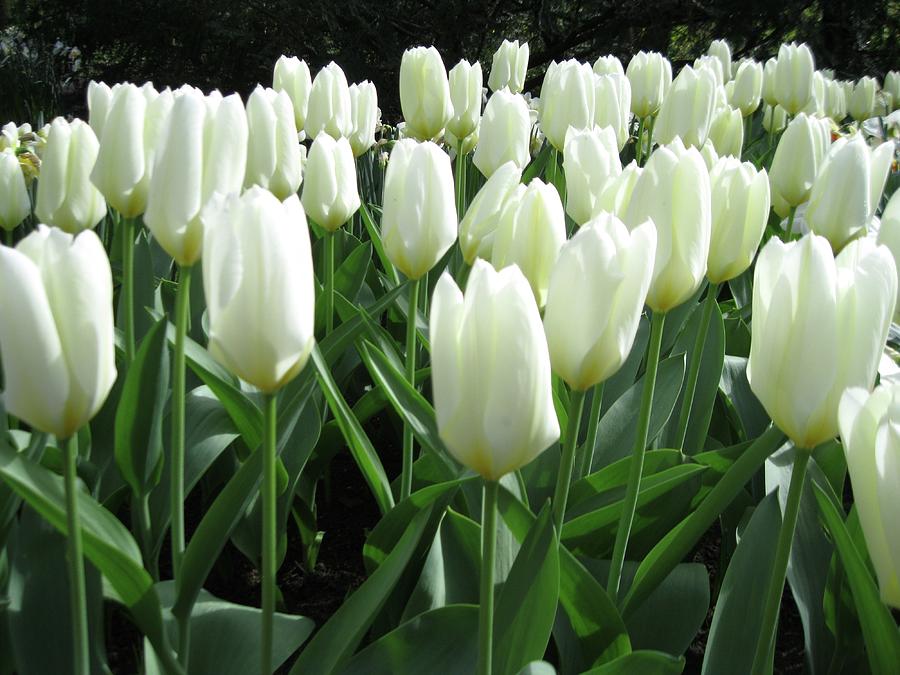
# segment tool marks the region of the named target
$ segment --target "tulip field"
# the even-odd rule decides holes
[[[372,82],[350,83],[336,62],[318,69],[286,55],[250,96],[92,81],[86,91],[87,119],[13,120],[0,134],[0,382],[0,675],[122,673],[222,675],[422,673],[650,675],[765,675],[774,672],[895,675],[900,671],[900,340],[897,263],[900,259],[900,72],[872,73],[850,80],[818,63],[807,44],[783,44],[766,62],[733,58],[729,44],[718,39],[696,61],[676,67],[657,52],[552,62],[544,73],[529,70],[529,44],[504,40],[486,66],[464,60],[448,69],[434,46],[406,50],[397,81],[402,120],[383,119]]]

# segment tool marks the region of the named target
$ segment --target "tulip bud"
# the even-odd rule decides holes
[[[248,129],[248,147],[244,187],[258,185],[269,190],[282,201],[296,192],[301,182],[301,155],[291,100],[285,91],[279,92],[258,85],[247,100],[246,110]]]
[[[895,608],[900,608],[900,544],[896,535],[896,524],[893,519],[900,510],[900,494],[897,489],[897,478],[900,474],[900,383],[883,383],[871,395],[865,388],[850,388],[842,394],[838,410],[838,424],[853,490],[854,502],[866,544],[878,581],[882,602]]]
[[[461,60],[449,73],[450,96],[452,101],[453,115],[447,124],[447,130],[458,138],[465,138],[475,131],[481,116],[482,84],[482,73],[480,63],[470,64],[465,60]]]
[[[649,52],[639,51],[630,61],[627,68],[626,75],[631,85],[632,99],[631,108],[633,113],[640,118],[646,117],[657,112],[672,83],[672,73],[671,64],[663,55],[656,52]]]
[[[872,387],[885,342],[896,300],[897,276],[889,251],[866,238],[852,242],[834,259],[827,240],[810,233],[797,242],[785,243],[775,237],[771,238],[757,259],[753,288],[751,346],[747,375],[752,390],[776,425],[800,448],[811,448],[834,437],[838,430],[837,415],[840,396],[847,387]]]
[[[496,480],[528,463],[559,438],[559,427],[553,403],[549,354],[538,310],[523,274],[514,266],[497,272],[485,261],[475,260],[464,296],[449,274],[443,274],[435,287],[430,315],[433,395],[439,435],[455,458],[488,480]]]
[[[740,110],[726,106],[717,113],[710,127],[709,136],[719,156],[729,155],[735,157],[740,158],[743,146],[743,118]]]
[[[278,92],[286,92],[292,102],[295,127],[298,133],[304,129],[312,84],[310,70],[305,61],[300,60],[296,57],[289,57],[282,55],[277,61],[274,68],[272,88]]]
[[[680,137],[684,143],[698,148],[702,146],[707,138],[715,109],[716,95],[716,84],[714,76],[708,69],[695,70],[689,66],[685,66],[673,82],[670,90],[662,104],[654,129],[654,138],[660,145],[671,143],[676,137]]]
[[[895,191],[885,208],[881,216],[881,221],[877,236],[877,242],[888,247],[892,254],[898,271],[900,276],[900,191]],[[900,319],[900,299],[899,297],[894,315],[895,320]]]
[[[757,171],[751,162],[742,163],[733,157],[724,157],[717,162],[710,173],[711,194],[712,198],[710,251],[707,260],[707,278],[714,283],[722,283],[738,276],[749,268],[754,258],[768,219],[770,206],[770,190],[766,170]]]
[[[204,218],[210,225],[203,244],[203,282],[209,321],[209,351],[216,360],[237,376],[266,393],[275,392],[296,376],[306,364],[314,343],[314,276],[308,229],[300,202],[294,194],[282,202],[261,187],[254,186],[241,195],[217,196],[205,209]]]
[[[0,152],[0,228],[10,231],[19,225],[31,212],[31,204],[23,173],[15,153],[10,148]]]
[[[369,81],[365,81],[361,83],[350,85],[349,89],[351,104],[351,114],[353,125],[349,140],[354,156],[359,157],[366,153],[375,143],[375,130],[379,123],[380,115],[377,98],[377,92],[374,84]]]
[[[130,83],[115,86],[103,128],[107,140],[100,143],[98,155],[91,174],[92,183],[102,192],[108,203],[127,218],[133,218],[143,213],[146,208],[147,194],[159,132],[171,107],[173,100],[171,92],[159,94],[149,86],[139,89]]]
[[[99,146],[96,136],[89,125],[78,119],[70,123],[58,116],[52,123],[46,151],[42,162],[35,207],[35,213],[41,221],[73,234],[95,227],[106,213],[106,204],[102,195],[90,181],[90,174],[98,154]]]
[[[475,196],[459,225],[459,245],[466,264],[472,265],[477,257],[490,260],[495,234],[503,208],[520,184],[521,171],[515,163],[507,162],[495,171]]]
[[[725,82],[731,79],[732,67],[732,59],[731,46],[724,40],[718,39],[711,42],[708,50],[708,54],[716,58],[719,62],[721,66],[721,70]]]
[[[728,100],[731,106],[740,109],[742,116],[746,117],[755,112],[759,105],[763,86],[763,65],[753,60],[749,59],[742,62],[738,68]]]
[[[320,133],[312,143],[307,162],[307,172],[302,195],[302,204],[308,217],[321,227],[330,232],[334,232],[350,219],[360,206],[354,157],[348,139],[342,138],[336,141],[325,133]]]
[[[588,129],[594,124],[595,111],[594,92],[594,75],[589,65],[572,59],[561,63],[551,62],[545,75],[541,90],[542,112],[540,123],[543,133],[554,148],[563,150],[567,128]]]
[[[76,236],[41,225],[14,248],[0,247],[0,348],[5,378],[4,401],[7,411],[39,430],[66,440],[90,420],[102,406],[116,378],[112,273],[102,243],[91,230]]]
[[[162,247],[179,265],[190,266],[200,259],[203,241],[203,223],[200,212],[216,192],[226,195],[241,192],[247,163],[248,125],[246,112],[239,96],[235,94],[223,98],[217,91],[207,97],[194,90],[183,90],[177,94],[162,135],[150,184],[144,221]]]
[[[637,165],[636,161],[632,160],[627,166],[623,168],[621,173],[609,180],[602,192],[598,201],[598,211],[611,213],[622,219],[627,211],[636,182],[642,173],[643,169]]]
[[[813,74],[815,70],[813,55],[808,46],[804,43],[797,45],[793,43],[781,45],[775,69],[774,95],[776,100],[790,115],[794,115],[804,109],[813,95]]]
[[[656,246],[656,231],[652,222],[645,222],[630,232],[620,220],[611,214],[603,213],[580,228],[572,238],[562,246],[550,278],[544,324],[553,370],[574,389],[583,391],[609,378],[617,372],[631,351],[650,282]]]
[[[766,105],[762,122],[762,125],[765,130],[773,134],[781,131],[787,127],[787,113],[782,107],[777,105],[773,108],[772,106]]]
[[[533,179],[526,188],[521,188],[518,195],[511,196],[504,207],[496,232],[492,254],[492,263],[498,270],[516,264],[528,280],[540,309],[545,305],[550,275],[560,248],[566,239],[565,218],[561,200],[555,187],[538,179]]]
[[[625,75],[624,69],[620,60],[615,56],[610,54],[610,55],[598,57],[593,66],[593,72],[598,75],[618,74],[624,77]]]
[[[764,66],[763,84],[762,95],[763,99],[768,106],[773,107],[779,103],[775,91],[775,85],[777,61],[774,57],[768,59]]]
[[[523,89],[528,67],[529,55],[529,47],[527,41],[520,44],[518,40],[512,41],[504,40],[493,56],[492,65],[488,82],[491,91],[496,92],[505,88],[515,94],[521,93]]]
[[[821,122],[800,112],[790,123],[778,143],[769,173],[772,200],[777,212],[784,217],[784,207],[795,208],[808,199],[812,185],[830,142],[830,133]]]
[[[353,125],[349,88],[344,72],[336,63],[331,62],[316,75],[310,91],[304,129],[308,138],[315,138],[323,130],[334,138],[348,137],[352,131]]]
[[[603,191],[609,182],[621,173],[622,168],[615,137],[612,127],[601,128],[595,127],[587,131],[570,130],[566,140],[563,163],[566,179],[566,211],[578,225],[583,224],[597,216],[601,212],[600,199]]]
[[[695,292],[704,278],[711,234],[711,193],[709,173],[700,153],[694,148],[687,148],[677,139],[672,145],[659,147],[651,156],[636,184],[623,221],[632,230],[649,219],[655,224],[657,232],[657,245],[654,269],[647,303],[654,312],[666,312],[683,303]]]
[[[896,71],[890,71],[885,75],[883,87],[884,92],[889,93],[892,101],[892,109],[896,110],[896,109],[900,108],[900,72]]]
[[[457,233],[457,219],[453,178],[449,156],[432,142],[418,143],[411,139],[403,139],[394,145],[385,175],[384,190],[384,203],[381,234],[385,252],[392,263],[410,279],[419,279],[437,263],[455,241]]]
[[[451,101],[447,72],[437,48],[431,47],[419,47],[406,50],[402,58],[400,72],[400,100],[404,118],[408,126],[407,131],[411,136],[420,140],[428,140],[440,137],[453,114],[453,105]]]
[[[629,127],[631,100],[631,89],[629,81],[624,75],[616,74],[594,76],[595,115],[594,120],[595,125],[600,128],[611,127],[615,134],[618,152],[623,149],[629,138]]]
[[[851,238],[866,230],[875,212],[893,160],[893,144],[883,143],[872,151],[859,133],[851,137],[843,137],[833,143],[824,158],[812,187],[805,219],[812,231],[828,239],[835,251],[839,251]]]
[[[874,116],[875,103],[877,88],[877,83],[873,77],[865,76],[858,81],[853,87],[852,94],[848,101],[848,107],[850,115],[856,120],[861,122]]]
[[[112,100],[112,90],[105,82],[98,82],[91,80],[88,85],[87,90],[87,104],[89,117],[88,122],[98,139],[101,137],[104,125]]]
[[[725,82],[725,77],[722,68],[722,62],[715,57],[707,55],[698,57],[694,62],[693,69],[699,71],[705,69],[709,71],[714,76],[717,86],[723,86]]]
[[[473,158],[473,163],[486,177],[490,177],[498,168],[511,160],[520,170],[524,170],[530,159],[529,146],[532,125],[527,104],[521,95],[502,89],[495,92],[488,100],[480,126],[479,139]]]
[[[825,114],[836,122],[840,123],[847,115],[847,101],[842,87],[839,82],[827,80],[825,84]]]

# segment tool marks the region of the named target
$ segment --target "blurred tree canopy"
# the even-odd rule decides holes
[[[642,48],[667,53],[676,67],[700,54],[715,37],[730,41],[736,58],[749,55],[761,60],[775,54],[780,43],[796,39],[810,43],[820,67],[833,67],[838,77],[857,77],[864,73],[882,77],[886,70],[900,66],[900,3],[895,0],[652,0],[586,0],[580,3],[562,0],[385,0],[373,3],[360,0],[0,0],[0,29],[16,28],[35,50],[61,43],[80,48],[79,79],[153,81],[158,87],[188,82],[202,88],[247,93],[259,82],[270,84],[273,64],[280,54],[298,55],[315,70],[333,59],[342,66],[351,82],[369,78],[376,84],[386,121],[398,118],[398,70],[403,49],[419,44],[435,44],[449,67],[461,58],[482,60],[486,78],[492,54],[503,38],[527,40],[532,48],[528,87],[539,87],[541,75],[550,60],[571,57],[590,60],[612,52],[626,64],[630,55]],[[45,114],[82,111],[83,88],[72,87],[51,102]],[[28,84],[0,72],[0,87],[13,88]],[[0,71],[13,66],[0,60]]]

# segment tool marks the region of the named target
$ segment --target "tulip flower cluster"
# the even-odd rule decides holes
[[[402,119],[383,122],[373,82],[350,83],[341,67],[283,56],[249,95],[92,82],[87,90],[88,121],[58,117],[41,130],[7,123],[0,139],[0,343],[3,389],[0,424],[0,515],[1,597],[21,609],[27,564],[45,533],[28,532],[36,512],[64,535],[72,634],[64,656],[79,675],[104,662],[95,633],[104,593],[121,601],[143,635],[144,670],[169,673],[214,672],[296,672],[430,672],[453,639],[460,671],[519,673],[550,657],[564,670],[625,672],[644,663],[680,663],[671,650],[710,613],[708,593],[687,592],[668,581],[714,523],[735,549],[717,572],[723,580],[707,642],[704,671],[720,672],[722,654],[741,659],[738,670],[769,673],[785,579],[803,607],[856,611],[871,671],[887,673],[900,655],[889,607],[900,608],[900,532],[891,520],[900,481],[900,386],[893,380],[900,257],[900,198],[891,112],[900,102],[900,74],[843,81],[819,67],[808,44],[784,44],[768,59],[745,58],[722,39],[675,72],[666,55],[648,51],[531,63],[528,43],[505,40],[484,64],[470,58],[447,64],[434,45],[406,49],[395,82]],[[303,574],[316,574],[319,549],[332,544],[320,512],[333,506],[330,462],[354,462],[353,500],[371,500],[381,517],[366,533],[366,581],[316,634],[308,618],[276,613],[278,568],[301,548]],[[215,599],[202,589],[220,555],[244,555],[258,570],[259,610]],[[34,631],[32,615],[0,606],[1,632],[17,639]],[[853,536],[836,478],[849,471],[862,538]],[[44,672],[16,647],[10,672]],[[841,631],[810,611],[806,635]],[[669,626],[675,600],[700,622]],[[186,528],[185,503],[202,505],[197,526]],[[33,584],[58,584],[37,565]],[[822,583],[797,581],[809,568]],[[838,650],[858,636],[839,634]]]

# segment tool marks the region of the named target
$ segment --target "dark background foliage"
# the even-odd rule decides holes
[[[733,46],[736,57],[751,55],[761,60],[774,54],[782,41],[803,40],[812,46],[819,66],[834,68],[839,77],[857,77],[865,72],[881,78],[886,70],[900,66],[900,3],[895,0],[655,0],[598,0],[579,2],[560,0],[436,0],[383,0],[379,2],[353,0],[0,0],[0,28],[16,27],[34,52],[50,54],[56,40],[81,50],[80,69],[74,78],[30,103],[29,112],[40,106],[46,116],[61,112],[80,113],[85,79],[152,81],[158,86],[189,84],[247,94],[258,81],[269,85],[273,63],[282,52],[305,58],[314,70],[334,59],[343,67],[350,81],[370,79],[376,84],[386,121],[398,118],[397,74],[403,49],[418,44],[436,44],[449,68],[460,58],[480,59],[488,71],[492,53],[504,37],[528,40],[532,49],[528,86],[536,88],[548,61],[573,56],[586,61],[611,52],[624,61],[639,48],[666,52],[677,66],[703,52],[711,39],[724,36]],[[23,86],[52,88],[51,72],[67,70],[71,63],[45,64],[42,77],[11,73],[17,62],[8,56],[0,61],[0,87],[21,97]],[[0,105],[5,120],[18,111],[8,100]]]

